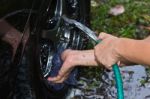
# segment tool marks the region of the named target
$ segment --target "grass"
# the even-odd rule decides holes
[[[96,7],[91,7],[91,25],[93,29],[99,32],[105,31],[104,32],[110,33],[117,36],[122,37],[134,38],[141,39],[145,37],[149,34],[149,31],[142,29],[139,28],[140,25],[149,26],[150,26],[150,1],[148,0],[103,0],[104,2],[100,2],[101,0],[93,0],[98,3],[98,6]],[[120,4],[124,6],[125,7],[125,11],[123,14],[116,16],[110,16],[108,13],[109,9],[113,7],[119,4]],[[142,35],[138,35],[141,34],[142,32]]]
[[[92,0],[97,3],[98,6],[94,7],[95,6],[91,6],[91,28],[99,33],[103,31],[114,35],[120,37],[124,37],[138,39],[142,39],[148,36],[150,32],[150,31],[143,28],[139,28],[142,26],[149,26],[150,28],[150,0]],[[88,78],[94,78],[92,77],[99,79],[100,74],[101,70],[98,68],[85,68],[83,72],[84,76]],[[125,11],[123,14],[116,16],[110,16],[108,13],[109,10],[116,5],[117,5],[120,4],[124,6],[125,7]],[[89,45],[90,47],[94,47],[90,44]]]

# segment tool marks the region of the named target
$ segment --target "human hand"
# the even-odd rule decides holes
[[[109,34],[104,33],[100,33],[99,37],[97,38],[102,39],[102,42],[96,46],[95,45],[94,51],[96,59],[98,63],[104,65],[106,68],[111,70],[112,69],[112,65],[118,62],[118,64],[120,60],[120,56],[118,51],[119,51],[118,47],[120,43],[120,39],[117,37],[113,36]]]
[[[72,50],[66,50],[62,53],[61,58],[63,62],[63,64],[60,70],[59,71],[57,76],[55,77],[49,77],[48,80],[49,81],[56,83],[60,83],[67,79],[69,75],[69,74],[75,66],[75,61],[73,61],[74,59],[74,51]]]
[[[63,64],[57,76],[55,77],[49,77],[48,80],[54,83],[61,83],[68,78],[69,75],[72,70],[75,66],[80,66],[78,65],[83,66],[98,66],[97,62],[96,62],[94,54],[94,50],[79,51],[73,50],[66,50],[62,53],[61,57],[63,61]]]

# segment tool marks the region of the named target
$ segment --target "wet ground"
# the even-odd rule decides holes
[[[67,99],[116,99],[116,91],[114,77],[113,72],[104,72],[104,74],[101,78],[101,81],[98,81],[94,79],[90,79],[82,77],[79,78],[81,79],[77,82],[79,83],[78,88],[76,88],[72,89]],[[140,65],[136,65],[136,66],[125,67],[121,68],[121,71],[123,79],[124,85],[124,89],[125,99],[150,99],[150,81],[149,77],[150,77],[148,73],[144,67]]]

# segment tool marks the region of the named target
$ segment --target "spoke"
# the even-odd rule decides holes
[[[61,17],[63,12],[63,4],[62,0],[57,0],[56,7],[54,12],[55,12],[54,16],[50,19],[48,21],[49,26],[48,24],[49,27],[48,28],[50,29],[46,30],[41,31],[44,33],[42,33],[42,37],[45,38],[52,40],[54,42],[58,41],[59,39],[58,35],[57,37],[58,29],[60,28],[61,24],[60,25],[61,21]]]
[[[62,0],[57,0],[56,9],[55,10],[55,14],[53,18],[48,21],[52,23],[54,22],[55,26],[52,30],[54,30],[58,29],[60,24],[61,18],[63,11],[63,5]]]
[[[73,25],[71,25],[64,21],[62,17],[64,13],[67,17],[77,20],[78,18],[75,16],[78,15],[80,13],[78,9],[78,5],[76,1],[77,0],[70,1],[64,0],[68,2],[63,3],[67,5],[63,5],[63,4],[62,0],[57,0],[55,5],[54,12],[53,16],[49,20],[49,26],[53,25],[52,28],[46,30],[42,30],[42,38],[45,39],[49,39],[53,44],[54,49],[51,49],[50,46],[52,47],[52,45],[47,45],[50,47],[44,47],[42,51],[41,49],[41,67],[43,74],[43,75],[46,79],[54,70],[51,68],[55,67],[56,64],[52,64],[59,61],[57,59],[57,61],[53,59],[58,53],[61,48],[65,49],[69,48],[74,49],[81,49],[83,44],[82,36],[80,31]],[[67,11],[63,12],[63,8],[66,7]],[[73,9],[75,10],[73,12],[68,12],[69,10]],[[51,53],[50,53],[46,51],[51,51]],[[42,54],[45,52],[47,54]],[[57,58],[59,57],[55,57]],[[58,52],[57,51],[58,49]]]
[[[60,18],[62,14],[62,9],[63,3],[62,5],[62,0],[57,0],[56,8],[55,13],[55,17]]]

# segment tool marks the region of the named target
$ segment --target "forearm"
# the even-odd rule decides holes
[[[120,56],[129,61],[135,63],[139,64],[150,65],[150,59],[149,61],[150,57],[150,42],[145,42],[145,40],[136,40],[124,38],[120,38],[120,43],[117,49],[118,49],[118,51],[120,55]]]
[[[77,65],[88,66],[98,66],[98,64],[96,60],[95,61],[94,50],[85,50],[83,51],[74,51],[73,59],[75,64]]]

